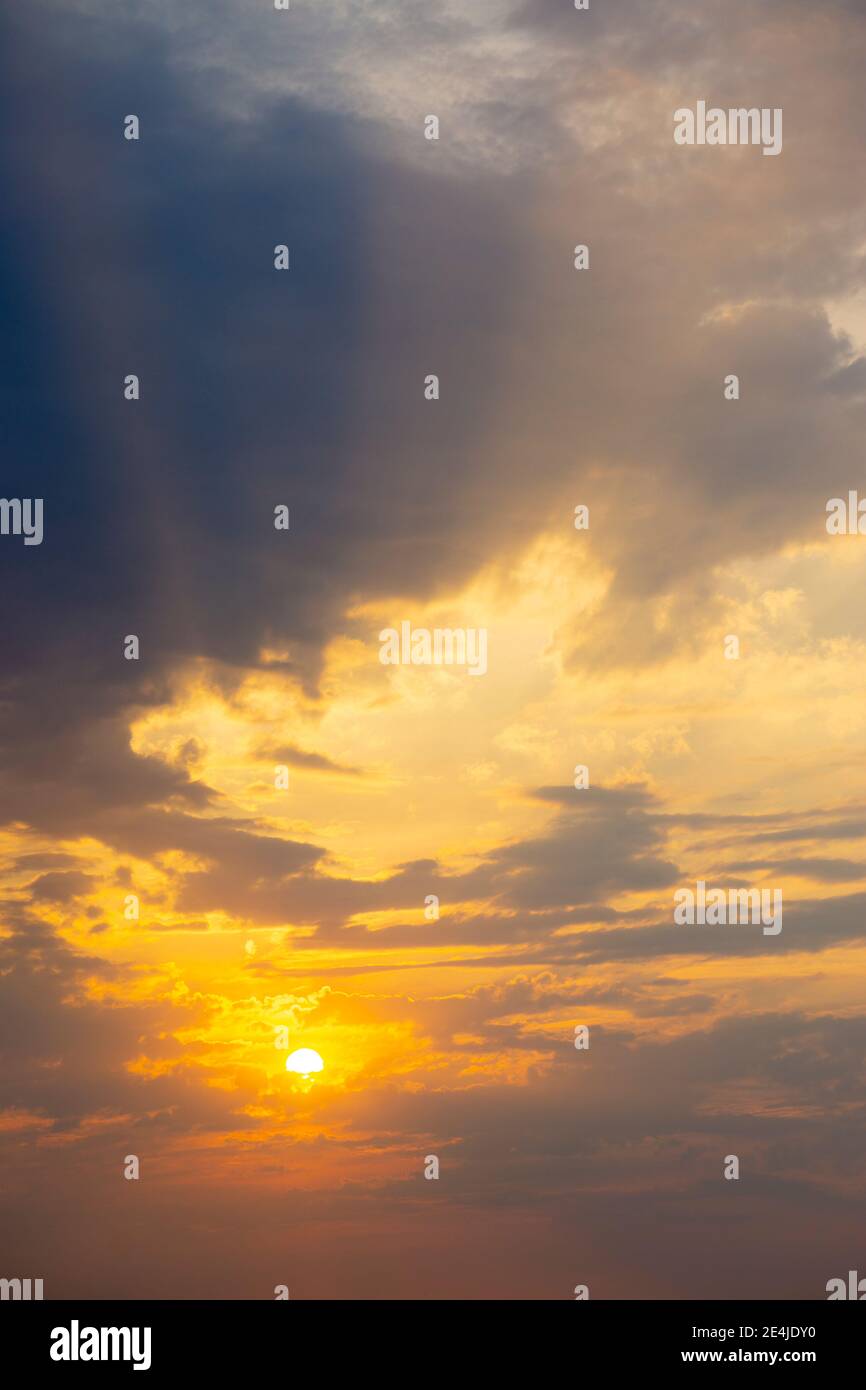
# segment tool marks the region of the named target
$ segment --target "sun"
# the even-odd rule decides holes
[[[290,1054],[285,1063],[286,1070],[307,1079],[311,1074],[323,1071],[324,1065],[322,1058],[315,1050],[307,1048],[301,1048]]]

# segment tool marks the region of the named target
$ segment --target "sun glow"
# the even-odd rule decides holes
[[[286,1060],[286,1070],[307,1079],[313,1074],[323,1071],[324,1065],[322,1058],[315,1050],[307,1048],[295,1050]]]

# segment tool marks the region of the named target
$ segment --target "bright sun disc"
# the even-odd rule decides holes
[[[302,1048],[290,1054],[286,1061],[286,1070],[305,1077],[323,1070],[324,1064],[320,1055],[314,1050],[307,1048]]]

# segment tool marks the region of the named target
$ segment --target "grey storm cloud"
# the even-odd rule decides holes
[[[345,610],[358,597],[427,596],[466,581],[481,564],[517,552],[550,523],[576,488],[594,509],[587,541],[613,570],[612,591],[597,613],[564,619],[560,640],[571,666],[653,662],[696,640],[716,608],[713,566],[819,533],[828,478],[815,479],[815,459],[830,460],[839,486],[859,468],[865,402],[826,383],[859,380],[850,343],[832,333],[822,304],[860,284],[864,196],[845,172],[866,107],[855,61],[866,45],[863,26],[837,6],[827,24],[841,100],[823,112],[840,158],[816,160],[800,70],[816,55],[795,23],[784,71],[758,67],[745,78],[786,108],[784,167],[735,150],[741,192],[733,200],[727,164],[685,161],[669,139],[670,93],[697,62],[709,77],[752,26],[782,20],[738,5],[720,53],[685,5],[631,6],[629,26],[611,13],[577,15],[554,5],[468,16],[418,5],[377,7],[379,60],[396,62],[409,28],[417,40],[403,60],[410,91],[420,24],[435,54],[451,53],[456,102],[484,44],[500,30],[526,40],[504,82],[522,120],[499,139],[516,157],[497,158],[497,112],[481,96],[472,110],[480,138],[462,160],[422,161],[393,109],[376,102],[376,55],[369,46],[369,6],[329,28],[317,15],[292,15],[292,42],[250,5],[153,6],[146,20],[89,2],[61,14],[40,0],[3,18],[11,48],[34,58],[5,73],[5,97],[21,111],[3,177],[17,191],[5,247],[21,264],[10,315],[20,338],[7,489],[46,496],[47,531],[38,553],[0,553],[0,574],[16,586],[16,607],[3,613],[5,745],[0,751],[0,801],[8,814],[55,831],[100,800],[207,799],[183,773],[132,755],[123,736],[131,715],[167,699],[173,673],[198,656],[222,664],[226,678],[258,664],[263,645],[287,645],[285,669],[314,693],[324,645],[353,626]],[[586,131],[567,116],[573,64],[553,69],[549,93],[560,123],[547,164],[520,156],[539,121],[533,68],[559,46],[566,22],[591,67],[583,89]],[[631,63],[646,109],[625,94],[618,128],[605,133],[595,76]],[[728,409],[720,382],[733,367],[762,386]],[[427,371],[439,370],[449,409],[431,412],[420,388]],[[328,105],[325,88],[351,52],[358,80]],[[131,106],[141,114],[146,138],[129,148],[118,123]],[[117,385],[133,366],[144,386],[133,412]],[[293,270],[275,285],[271,248],[290,244]],[[673,605],[663,633],[647,620],[647,605],[663,595]],[[588,277],[570,269],[576,239],[595,248]],[[142,662],[121,661],[125,633],[141,637]],[[48,377],[53,384],[51,412],[29,411]],[[633,175],[641,157],[655,168],[651,194]],[[291,506],[291,532],[273,530],[273,507]],[[112,200],[93,200],[88,188],[108,178]],[[578,38],[584,18],[594,27],[592,45]],[[665,35],[665,69],[656,72],[659,36]]]
[[[75,871],[66,872],[50,872],[41,875],[26,886],[27,893],[34,902],[45,901],[58,903],[71,901],[90,890],[94,881],[91,875]]]
[[[825,882],[844,882],[866,878],[866,864],[843,858],[804,856],[782,858],[769,861],[746,861],[726,865],[726,873],[749,874],[756,870],[766,873],[783,874],[787,876],[798,875]]]
[[[2,915],[6,934],[0,941],[0,1053],[3,1057],[0,1110],[32,1112],[42,1117],[50,1129],[75,1130],[94,1113],[135,1117],[127,1122],[178,1132],[190,1127],[244,1126],[244,1119],[232,1116],[232,1102],[208,1091],[190,1060],[179,1073],[144,1079],[126,1070],[146,1040],[151,1057],[179,1059],[183,1050],[170,1031],[202,1016],[203,1004],[184,1008],[178,1004],[112,1004],[84,997],[87,979],[120,982],[124,971],[99,957],[74,950],[45,922],[8,904]]]
[[[426,895],[434,893],[450,904],[489,899],[494,913],[531,911],[542,915],[542,928],[551,929],[545,913],[559,914],[556,926],[565,922],[564,908],[596,921],[604,911],[604,897],[614,891],[657,888],[676,882],[677,867],[662,857],[664,832],[654,825],[644,790],[611,793],[601,788],[571,794],[572,804],[555,816],[545,835],[504,846],[484,856],[476,867],[462,874],[447,874],[432,858],[403,865],[385,879],[367,882],[325,875],[322,850],[284,843],[286,861],[297,855],[297,862],[287,865],[274,847],[275,861],[254,854],[257,838],[234,828],[219,841],[231,855],[230,860],[215,841],[208,850],[209,827],[218,824],[201,818],[193,823],[197,831],[186,839],[215,861],[212,868],[186,877],[178,902],[187,911],[205,911],[220,907],[264,923],[323,923],[318,935],[307,943],[366,944],[381,946],[451,940],[478,941],[526,932],[525,924],[480,921],[474,929],[430,924],[425,928],[387,928],[367,933],[362,929],[343,930],[346,919],[366,911],[423,906]],[[153,815],[151,820],[171,834],[171,826],[191,819]]]
[[[673,921],[673,889],[689,878],[665,853],[671,825],[705,826],[705,818],[671,815],[643,786],[623,788],[539,788],[534,796],[555,811],[545,833],[495,848],[464,873],[448,873],[435,858],[403,864],[383,879],[365,880],[335,876],[325,847],[275,836],[253,822],[146,807],[109,808],[89,822],[89,831],[122,855],[152,857],[180,849],[197,860],[196,866],[172,870],[178,911],[193,914],[220,911],[261,926],[306,925],[314,931],[287,944],[284,959],[255,963],[257,972],[305,973],[297,953],[323,947],[380,953],[437,948],[436,966],[558,964],[643,961],[656,957],[755,956],[796,951],[818,952],[863,937],[862,893],[803,902],[786,897],[783,931],[771,939],[749,926],[678,926]],[[837,884],[863,877],[862,869],[850,860],[790,856],[725,865],[716,872],[713,883],[738,885],[773,872]],[[74,870],[41,874],[26,890],[33,900],[62,901],[88,890],[92,879]],[[427,895],[440,897],[441,918],[368,928],[362,918],[369,912],[414,910],[420,917]],[[622,912],[610,900],[627,891],[649,892],[655,905],[662,893],[669,903],[661,915],[657,906]],[[724,817],[707,819],[744,827],[747,839],[754,820],[769,826],[782,839],[784,817]],[[322,965],[322,975],[366,970],[366,966]],[[501,948],[508,953],[466,958],[464,948]],[[787,830],[795,842],[801,816],[793,816]],[[386,954],[372,969],[391,968]],[[489,905],[480,915],[470,905],[482,901]],[[454,948],[453,958],[441,956],[442,948]],[[820,811],[810,818],[822,825]],[[119,876],[130,887],[130,873]]]
[[[324,102],[308,66],[365,27],[369,7],[330,30],[313,16],[293,16],[291,43],[249,6],[156,6],[140,24],[102,4],[82,4],[62,16],[39,2],[5,20],[14,43],[40,60],[7,75],[8,95],[25,113],[6,173],[26,193],[9,233],[24,266],[17,304],[48,328],[75,323],[75,354],[51,357],[25,337],[18,390],[55,375],[55,413],[36,426],[22,416],[9,450],[12,475],[31,453],[50,516],[44,546],[17,578],[20,598],[2,636],[18,670],[6,697],[43,717],[37,692],[61,668],[69,691],[61,717],[85,739],[95,701],[105,717],[160,699],[166,674],[197,654],[234,666],[255,665],[264,642],[288,643],[288,670],[314,686],[322,645],[342,629],[350,598],[426,594],[467,579],[480,563],[523,547],[601,461],[607,472],[591,486],[614,588],[601,612],[562,633],[578,660],[591,642],[593,664],[659,659],[689,637],[712,598],[712,566],[817,533],[827,484],[815,485],[815,458],[830,459],[840,480],[858,466],[864,405],[824,389],[851,369],[850,345],[830,332],[822,301],[860,283],[863,197],[843,171],[866,101],[853,65],[864,27],[836,10],[830,52],[848,55],[838,80],[847,100],[825,114],[841,147],[837,175],[814,158],[798,68],[815,54],[795,26],[786,70],[773,74],[792,134],[783,175],[735,150],[743,195],[732,201],[727,165],[686,164],[667,137],[669,90],[707,39],[688,5],[631,6],[630,18],[538,8],[537,26],[594,24],[593,72],[626,60],[647,82],[640,122],[625,101],[620,134],[569,166],[574,146],[558,147],[555,171],[498,165],[482,146],[472,168],[382,156],[372,135],[392,129],[394,112]],[[467,18],[418,6],[380,8],[383,62],[419,24],[473,70],[477,38],[529,22],[529,11]],[[225,86],[234,46],[285,70],[283,86],[236,70],[233,93]],[[732,364],[762,387],[727,410],[720,383]],[[645,621],[645,605],[670,594],[677,619],[659,637]],[[147,135],[133,150],[120,138],[117,112],[138,106]],[[431,413],[420,389],[426,371],[440,369],[449,410]],[[50,189],[62,256],[32,230]],[[576,277],[569,264],[575,231],[597,251],[589,277]],[[138,670],[120,670],[120,641],[128,630],[140,635],[145,657]],[[119,373],[135,364],[144,390],[133,414],[118,389]],[[290,244],[294,267],[273,293],[272,246]],[[631,173],[641,153],[658,160],[652,199]],[[652,86],[660,31],[666,39],[665,97]],[[758,23],[752,6],[736,6],[731,39]],[[111,205],[86,197],[88,181],[112,178]],[[273,531],[273,505],[292,507],[292,533]],[[192,53],[209,56],[210,100]],[[518,106],[529,99],[516,71],[508,80]],[[683,531],[700,520],[700,545],[682,546]],[[368,44],[353,54],[361,73],[373,65]],[[708,70],[725,65],[714,44],[703,56]],[[44,92],[64,91],[63,121]],[[118,780],[136,775],[119,750]],[[729,300],[743,312],[711,318]],[[599,96],[584,93],[594,123]]]
[[[293,745],[282,745],[268,744],[256,750],[256,757],[311,771],[329,772],[346,776],[361,776],[360,769],[353,767],[343,766],[321,754],[301,749]]]

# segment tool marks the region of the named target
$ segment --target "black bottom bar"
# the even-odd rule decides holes
[[[825,1376],[857,1363],[866,1323],[860,1310],[834,1302],[575,1302],[569,1306],[534,1302],[400,1303],[290,1300],[283,1302],[6,1302],[0,1305],[4,1352],[25,1371],[49,1372],[59,1377],[134,1374],[155,1378],[187,1372],[227,1375],[297,1374],[298,1363],[316,1365],[329,1380],[340,1374],[431,1384],[431,1377],[482,1374],[486,1384],[499,1365],[512,1380],[525,1357],[537,1379],[564,1356],[576,1375],[587,1370],[658,1372],[707,1366],[781,1368],[801,1366]]]

